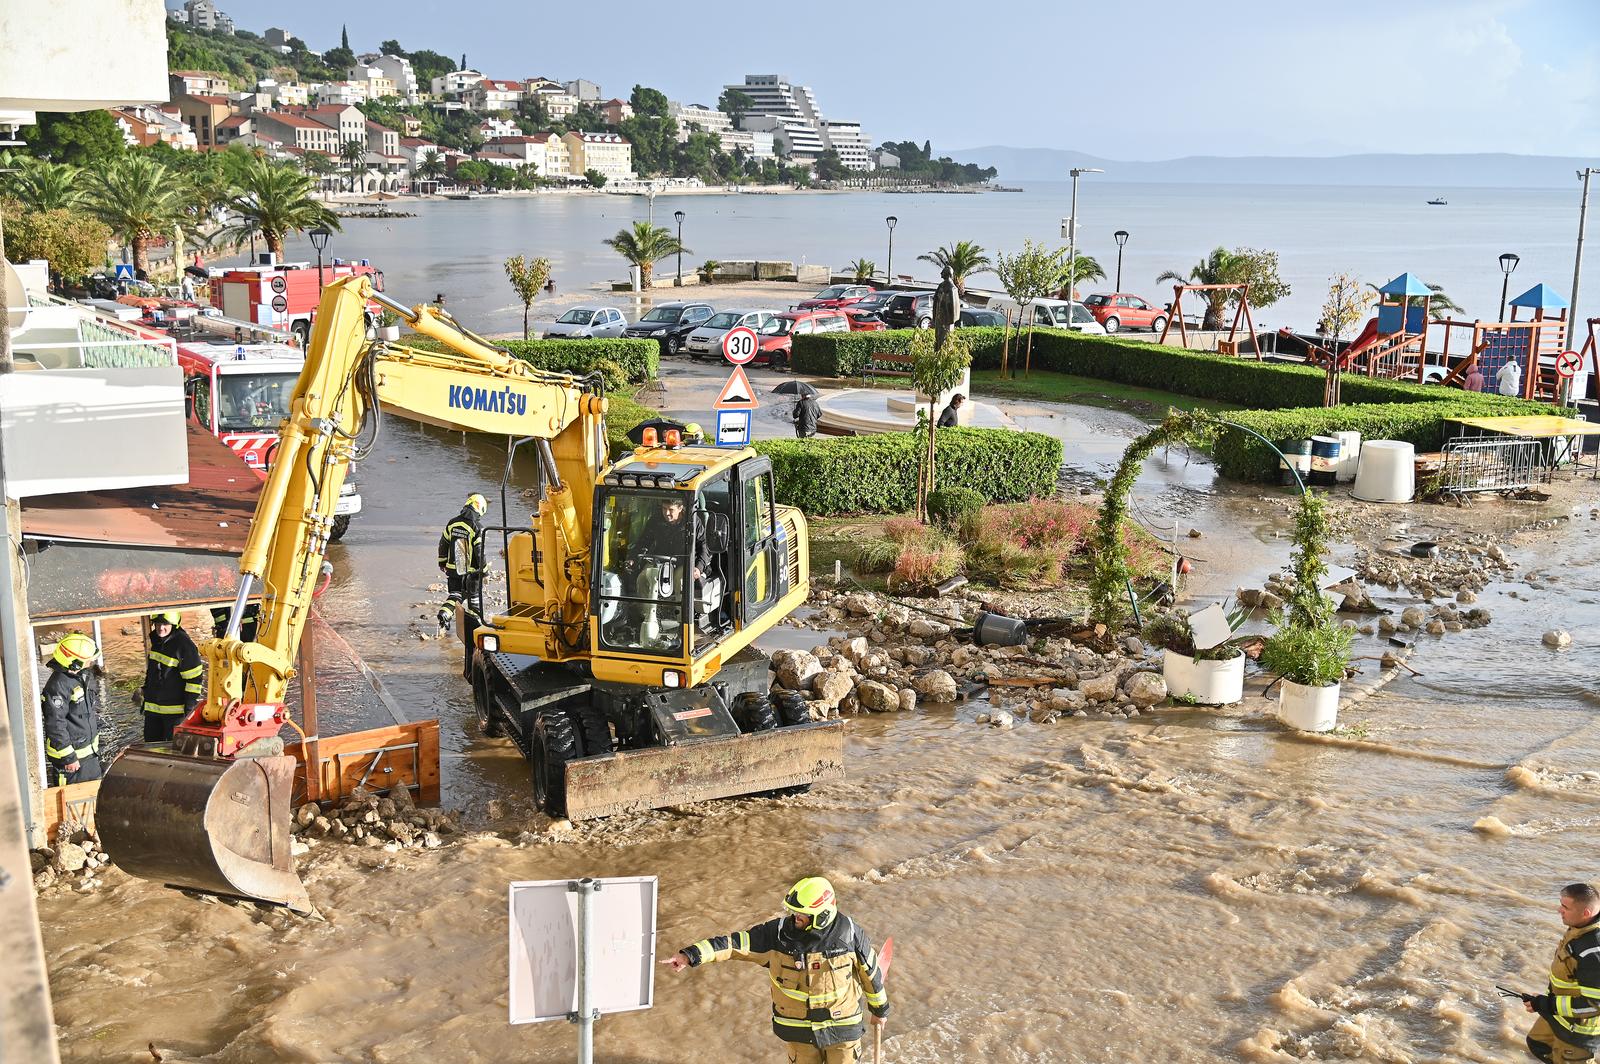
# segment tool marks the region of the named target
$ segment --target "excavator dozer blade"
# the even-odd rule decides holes
[[[841,778],[844,774],[844,721],[831,721],[776,728],[768,731],[570,760],[565,767],[566,809],[569,820],[578,821],[697,801],[757,793]]]
[[[290,844],[290,804],[296,769],[295,758],[282,756],[214,760],[180,755],[161,745],[131,747],[113,762],[102,782],[96,806],[96,826],[104,849],[117,866],[130,875],[173,886],[285,905],[298,912],[310,912],[310,899],[294,871]]]

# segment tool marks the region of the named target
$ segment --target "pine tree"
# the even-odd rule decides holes
[[[460,65],[457,70],[466,70],[466,55],[464,52],[461,57]]]
[[[347,26],[341,26],[341,48],[347,50],[350,48],[348,37]]]

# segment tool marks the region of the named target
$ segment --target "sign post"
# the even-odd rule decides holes
[[[510,1022],[516,1024],[562,1019],[578,1024],[578,1064],[592,1064],[595,1019],[606,1013],[648,1009],[653,1003],[657,879],[652,877],[514,882],[509,888]]]

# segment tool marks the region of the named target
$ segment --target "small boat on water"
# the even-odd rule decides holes
[[[1428,205],[1448,205],[1448,201],[1444,197],[1440,196],[1427,201]]]

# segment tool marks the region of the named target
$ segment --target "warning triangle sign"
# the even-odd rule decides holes
[[[715,409],[752,409],[758,406],[754,391],[743,367],[736,365],[723,387],[715,404]]]

